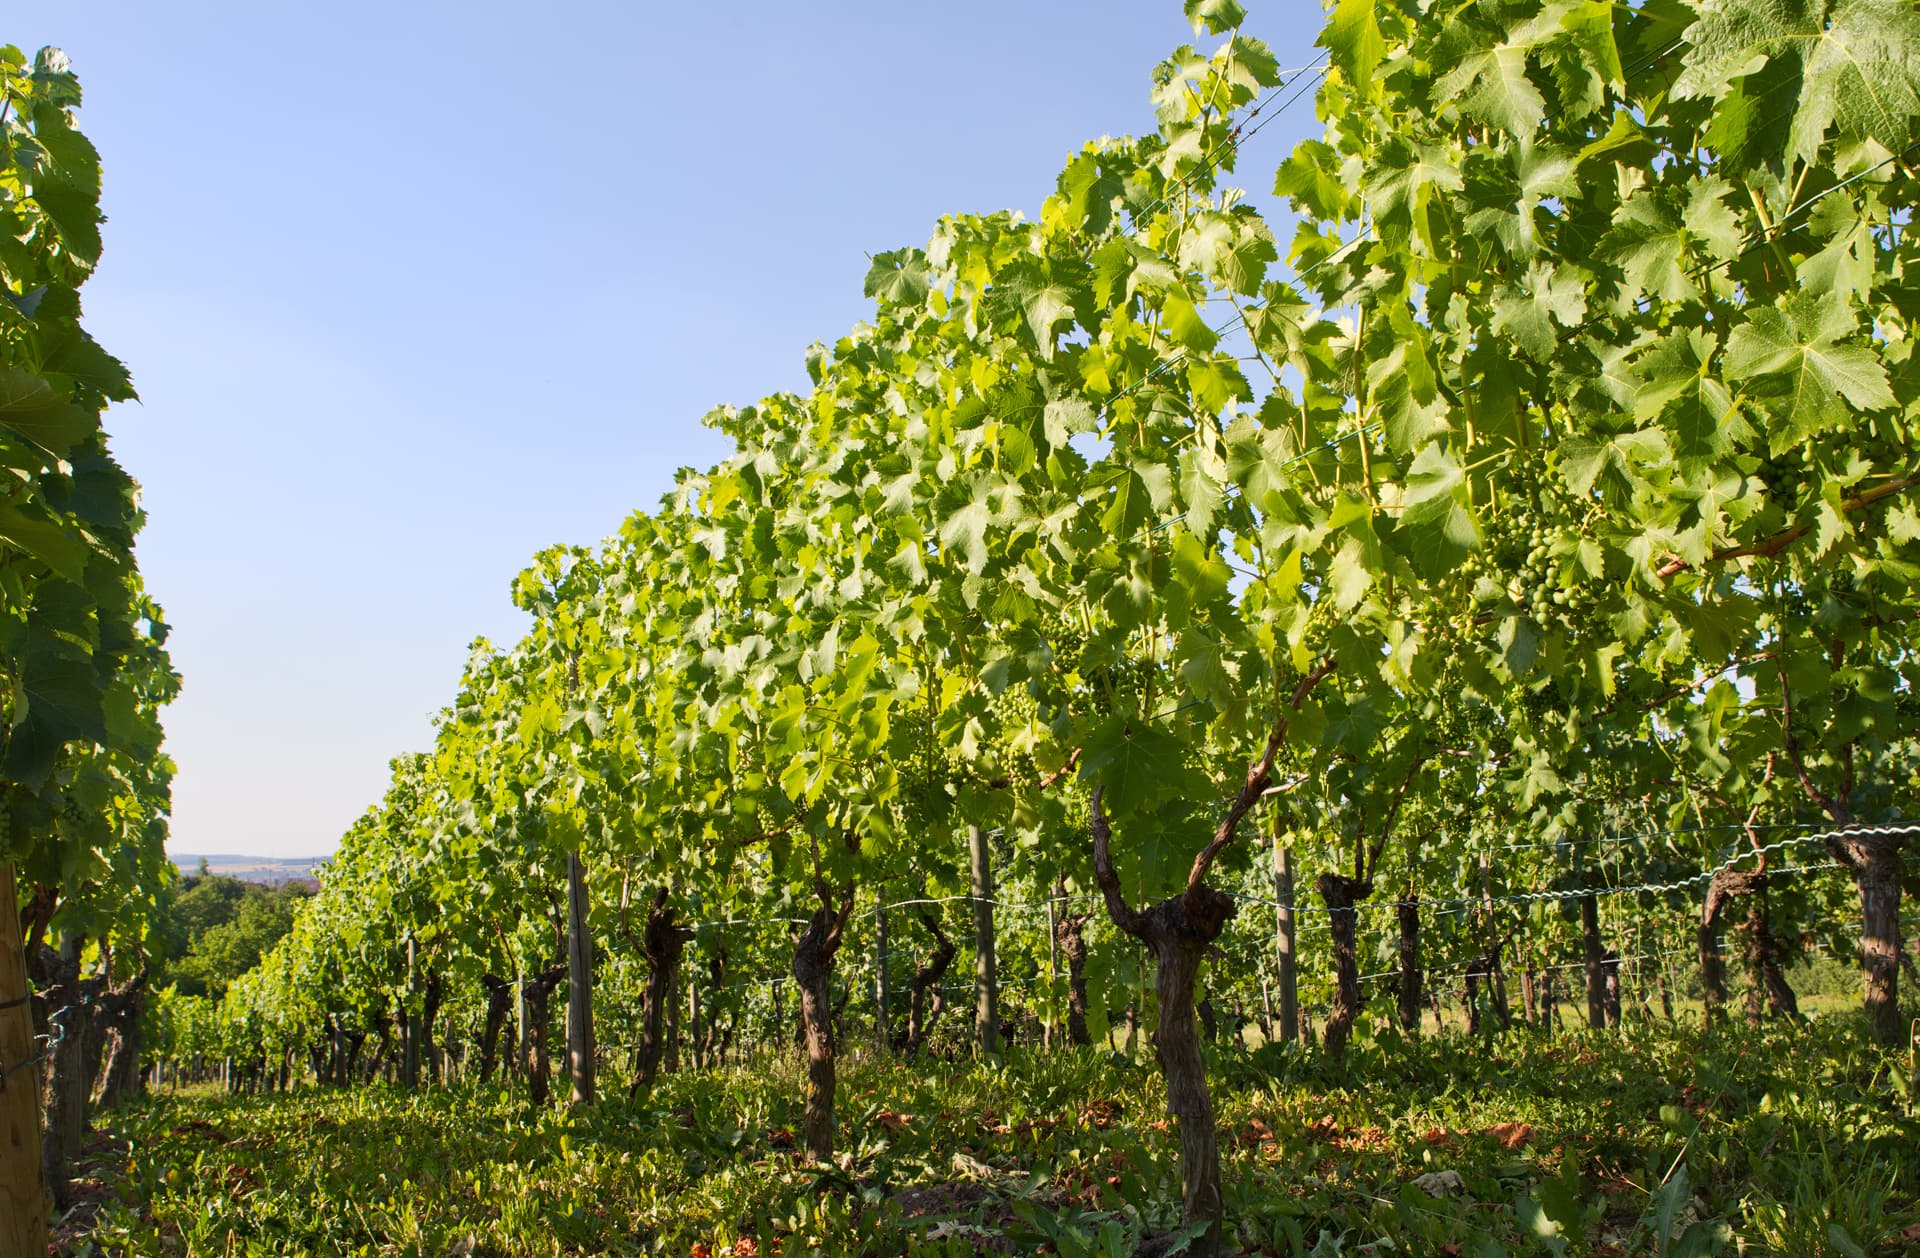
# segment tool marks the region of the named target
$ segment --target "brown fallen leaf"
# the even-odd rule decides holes
[[[1495,1123],[1484,1129],[1485,1134],[1494,1137],[1504,1149],[1513,1150],[1525,1144],[1532,1138],[1533,1129],[1529,1123],[1513,1123]]]

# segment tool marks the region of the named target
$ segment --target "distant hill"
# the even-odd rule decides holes
[[[297,881],[312,881],[315,877],[314,870],[325,862],[325,857],[280,858],[227,854],[205,854],[173,853],[170,858],[183,875],[197,872],[201,860],[205,860],[211,873],[246,882],[275,886]]]

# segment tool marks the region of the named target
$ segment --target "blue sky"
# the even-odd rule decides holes
[[[166,720],[177,776],[172,851],[321,855],[383,790],[390,756],[426,745],[476,635],[511,642],[525,623],[508,598],[511,579],[543,545],[596,542],[667,489],[675,467],[713,463],[725,451],[697,419],[710,408],[804,385],[803,350],[862,319],[866,253],[922,242],[941,213],[1039,208],[1066,156],[1089,138],[1149,129],[1148,72],[1172,47],[1196,41],[1175,0],[1059,0],[666,6],[604,3],[167,4],[70,0],[13,15],[0,40],[65,48],[87,92],[80,123],[104,156],[107,255],[85,295],[89,328],[132,369],[143,400],[108,416],[117,454],[146,489],[140,566],[176,629],[170,645],[186,689]],[[1246,24],[1289,66],[1310,62],[1322,15],[1310,0],[1266,0]],[[1261,200],[1286,149],[1317,129],[1310,94],[1246,147],[1237,179]]]

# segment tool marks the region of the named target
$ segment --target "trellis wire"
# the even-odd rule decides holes
[[[93,997],[82,997],[47,1015],[48,1021],[55,1031],[52,1035],[43,1034],[34,1036],[35,1042],[45,1043],[45,1047],[41,1052],[9,1067],[0,1070],[0,1090],[4,1090],[7,1081],[17,1073],[47,1061],[66,1040],[68,1029],[63,1018],[74,1009],[95,1003]]]

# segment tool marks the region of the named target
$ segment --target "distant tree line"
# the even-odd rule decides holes
[[[165,887],[158,898],[149,942],[153,985],[160,990],[173,985],[181,994],[221,999],[229,983],[258,964],[260,958],[290,931],[296,906],[312,894],[313,882],[295,881],[272,887],[210,872],[208,862],[202,858],[196,871]]]

